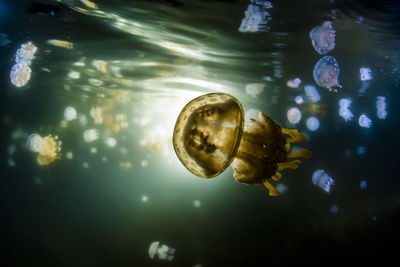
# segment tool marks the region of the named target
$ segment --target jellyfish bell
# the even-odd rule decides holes
[[[324,56],[326,57],[321,58],[316,64],[313,71],[313,76],[315,81],[318,85],[326,88],[331,91],[333,90],[336,91],[335,87],[342,87],[339,82],[339,73],[340,71],[339,66],[337,61],[334,57],[328,56]]]
[[[61,142],[59,141],[57,136],[48,135],[48,136],[41,138],[40,146],[38,150],[37,163],[40,165],[48,165],[54,161],[55,160],[60,158]]]
[[[326,21],[320,26],[314,27],[310,32],[310,38],[312,42],[312,44],[315,50],[320,54],[325,54],[329,52],[334,49],[335,45],[335,37],[336,33],[333,27],[333,23],[330,21]]]
[[[33,152],[39,152],[43,143],[42,140],[41,136],[38,134],[35,133],[28,136],[27,141],[27,145],[29,149]]]
[[[160,242],[159,241],[155,241],[151,243],[148,250],[149,255],[151,259],[157,259],[170,261],[173,260],[175,251],[175,249],[168,246],[164,244],[160,244]]]
[[[310,151],[303,149],[296,152],[289,153],[290,143],[306,141],[305,136],[293,130],[283,128],[263,113],[259,112],[256,118],[250,118],[245,126],[243,108],[238,100],[230,95],[222,93],[211,93],[199,97],[189,102],[180,113],[176,122],[173,135],[173,145],[178,158],[189,171],[202,178],[211,178],[220,174],[232,163],[236,181],[247,184],[263,184],[268,189],[271,196],[279,195],[279,191],[270,184],[267,179],[278,181],[281,177],[280,171],[289,168],[296,169],[300,163],[299,159],[286,163],[287,158],[306,157],[311,155]],[[285,139],[282,135],[287,135],[290,137]]]

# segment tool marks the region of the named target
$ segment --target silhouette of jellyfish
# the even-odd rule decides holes
[[[223,172],[231,163],[234,170],[234,176],[237,182],[248,184],[263,184],[269,191],[270,196],[279,195],[279,191],[269,183],[267,179],[278,181],[281,177],[280,171],[288,168],[295,169],[300,165],[300,160],[285,161],[290,158],[302,157],[307,159],[312,153],[305,149],[295,152],[289,153],[291,143],[306,141],[306,137],[295,130],[283,128],[260,111],[257,118],[250,118],[248,123],[244,124],[244,114],[243,109],[239,101],[230,95],[222,93],[213,93],[201,96],[189,102],[180,113],[175,126],[173,136],[173,143],[176,154],[184,166],[192,173],[203,178],[212,178]],[[286,140],[283,135],[289,136]]]
[[[310,38],[312,42],[312,44],[316,51],[320,54],[325,54],[329,52],[334,49],[335,45],[335,37],[336,33],[333,27],[333,23],[329,21],[325,21],[321,26],[314,27],[310,32]]]
[[[332,90],[334,90],[334,87],[342,87],[339,83],[339,73],[340,71],[339,66],[337,61],[334,57],[328,56],[324,56],[326,57],[321,58],[316,64],[313,71],[313,76],[315,81],[318,85],[326,88],[331,91]]]

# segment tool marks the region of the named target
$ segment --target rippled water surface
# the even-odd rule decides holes
[[[1,106],[2,151],[0,181],[1,233],[7,261],[18,266],[239,266],[294,263],[357,262],[389,259],[395,256],[391,242],[399,239],[400,184],[398,179],[399,113],[399,5],[394,1],[288,1],[212,0],[92,1],[86,0],[10,1],[0,0]],[[308,141],[297,146],[312,150],[311,158],[303,160],[298,170],[283,170],[280,182],[270,182],[282,192],[280,196],[271,198],[263,185],[246,185],[235,182],[232,167],[214,179],[201,179],[190,173],[177,158],[171,142],[175,122],[182,108],[192,99],[203,94],[215,92],[231,94],[241,102],[247,116],[257,110],[266,114],[284,127],[297,129],[308,137]],[[330,46],[320,54],[310,38],[310,30],[330,20],[329,44],[322,37],[317,44]],[[155,240],[174,249],[172,261],[149,256],[149,247]],[[318,73],[318,81],[314,81],[313,68],[326,55],[337,61],[331,69]],[[38,48],[33,57],[18,56],[17,50],[29,41]],[[14,82],[12,75],[18,66],[31,74],[24,84]],[[40,152],[31,133],[46,138],[46,152]]]

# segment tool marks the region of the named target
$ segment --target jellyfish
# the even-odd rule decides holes
[[[386,106],[386,98],[382,96],[378,96],[376,101],[377,117],[380,119],[385,119],[387,115]]]
[[[269,30],[268,22],[272,19],[270,13],[266,10],[272,7],[272,5],[269,1],[254,1],[250,4],[245,12],[245,17],[243,19],[239,28],[239,32],[264,32]]]
[[[173,145],[178,158],[189,171],[202,178],[210,178],[215,177],[224,171],[231,163],[234,171],[234,177],[237,182],[247,184],[263,184],[268,190],[270,196],[277,196],[279,192],[268,180],[280,181],[282,171],[288,168],[297,169],[301,160],[286,161],[290,159],[311,156],[311,152],[305,149],[289,153],[291,143],[306,141],[306,137],[294,129],[283,128],[277,123],[260,111],[255,118],[250,118],[248,122],[244,124],[244,114],[242,106],[238,100],[230,95],[222,93],[211,93],[199,97],[189,102],[180,113],[176,122],[173,135]]]
[[[326,88],[330,91],[334,90],[334,87],[342,87],[339,83],[339,70],[340,72],[339,66],[337,61],[334,57],[328,56],[324,56],[326,57],[321,58],[316,64],[313,71],[313,76],[315,81],[318,85]]]
[[[168,245],[162,244],[161,245],[159,241],[155,241],[150,244],[150,246],[148,252],[151,259],[157,259],[170,261],[173,260],[175,251],[175,249],[167,246]]]
[[[99,134],[98,130],[94,129],[87,129],[89,130],[85,130],[83,135],[85,142],[88,142],[89,143],[94,141],[98,139],[99,138]]]
[[[200,200],[194,200],[193,202],[193,206],[196,208],[200,208],[201,207],[201,203]]]
[[[339,111],[339,115],[346,121],[350,121],[353,116],[352,112],[348,109],[351,103],[352,102],[350,98],[343,98],[339,100],[339,107],[340,105]]]
[[[321,98],[320,95],[315,87],[316,86],[309,85],[305,85],[304,88],[306,95],[310,100],[312,103],[316,103],[320,101]]]
[[[310,36],[314,49],[320,54],[325,54],[329,52],[334,49],[335,45],[335,37],[336,33],[333,27],[333,23],[330,21],[326,21],[320,26],[314,27],[310,32]]]
[[[364,114],[362,114],[359,118],[359,126],[365,128],[370,128],[370,127],[372,123],[372,121]]]
[[[298,108],[294,107],[292,108],[290,108],[287,112],[287,118],[289,122],[293,124],[297,124],[301,119],[302,113],[301,115],[301,111]]]
[[[302,96],[296,96],[295,101],[296,103],[300,105],[304,103],[304,100]]]
[[[333,186],[335,182],[334,181],[324,170],[320,169],[318,170],[317,170],[313,173],[312,180],[313,184],[319,187],[328,193],[331,191],[331,187]]]
[[[77,112],[75,108],[71,106],[69,106],[65,108],[64,113],[64,118],[66,121],[70,121],[76,119],[77,115]]]
[[[361,190],[365,190],[367,187],[367,182],[364,180],[363,179],[360,183],[360,186]]]
[[[40,165],[48,165],[55,160],[60,158],[61,143],[56,136],[49,135],[45,137],[41,137],[40,135],[36,134],[32,134],[28,137],[27,142],[28,146],[32,152],[38,153],[37,158],[37,163]]]
[[[312,117],[308,118],[306,122],[307,128],[311,131],[315,131],[319,128],[320,124],[319,120],[315,117]]]
[[[30,65],[32,60],[35,58],[34,55],[37,51],[37,47],[31,42],[27,42],[27,43],[21,45],[21,46],[16,52],[16,58],[15,60],[17,64],[21,63],[25,64]]]
[[[12,84],[17,87],[21,87],[27,84],[31,77],[31,69],[28,64],[24,63],[18,63],[14,65],[13,66],[10,72],[10,79]]]
[[[293,78],[295,79],[288,80],[286,84],[288,87],[293,88],[298,88],[299,84],[300,86],[301,80],[300,78]]]
[[[251,95],[251,96],[255,98],[258,95],[263,92],[264,88],[265,88],[265,84],[259,83],[249,83],[251,84],[247,84],[245,90],[247,91],[245,92]]]
[[[330,208],[331,213],[336,214],[339,212],[339,207],[338,206],[334,204],[334,206],[333,204]]]

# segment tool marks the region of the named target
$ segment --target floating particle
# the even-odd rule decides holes
[[[9,157],[11,158],[9,158],[7,163],[9,167],[15,167],[16,165],[16,163],[13,158]]]
[[[89,130],[85,130],[83,135],[85,142],[88,142],[89,143],[94,141],[98,139],[99,138],[99,134],[98,130],[94,129],[87,129]]]
[[[80,77],[80,73],[76,71],[70,71],[67,75],[69,78],[74,79],[79,79]]]
[[[361,81],[367,81],[372,79],[373,78],[372,76],[372,72],[370,68],[360,68],[360,77]]]
[[[16,146],[12,144],[8,146],[8,153],[9,155],[13,155],[16,151]]]
[[[339,207],[337,205],[333,205],[330,207],[330,211],[334,214],[337,214],[339,211]]]
[[[200,200],[194,200],[193,202],[193,206],[196,208],[200,208],[201,207],[201,203]]]
[[[313,71],[313,76],[315,81],[318,85],[326,88],[331,91],[334,90],[334,87],[342,87],[339,83],[339,75],[340,69],[337,61],[334,57],[328,56],[324,56],[326,57],[321,58],[316,64]]]
[[[148,161],[146,160],[142,160],[141,163],[142,168],[143,167],[147,167],[148,165]]]
[[[346,121],[347,121],[351,120],[353,116],[352,112],[348,109],[352,101],[348,98],[344,98],[339,100],[339,107],[340,105],[339,111],[339,115]]]
[[[331,191],[331,187],[333,186],[335,182],[334,181],[324,170],[320,169],[318,170],[317,170],[313,173],[312,180],[313,184],[319,187],[328,193]]]
[[[34,59],[34,56],[37,51],[37,47],[31,42],[27,42],[27,43],[21,45],[21,46],[16,52],[16,56],[15,60],[17,64],[21,63],[23,64],[30,65],[32,60]]]
[[[72,42],[62,40],[50,39],[51,40],[47,40],[46,43],[56,46],[61,47],[68,49],[73,49],[74,47]]]
[[[174,256],[175,250],[174,248],[171,248],[164,244],[161,245],[159,241],[155,241],[153,242],[152,242],[149,248],[148,252],[151,259],[157,259],[170,261],[173,260]]]
[[[10,79],[12,84],[17,87],[21,87],[27,84],[31,77],[31,72],[32,72],[28,64],[24,63],[16,63],[12,68],[10,72]]]
[[[41,136],[38,134],[35,133],[28,136],[27,141],[27,147],[33,152],[39,152],[42,146],[43,145]]]
[[[300,78],[295,78],[291,80],[286,81],[288,82],[285,84],[289,87],[294,88],[298,88],[298,86],[299,86],[301,82]]]
[[[360,186],[361,190],[365,190],[367,187],[367,182],[364,180],[360,182]]]
[[[74,159],[73,158],[73,153],[71,151],[67,151],[69,152],[66,152],[65,157],[70,160]]]
[[[87,162],[83,162],[82,164],[82,168],[87,169],[90,167],[89,163]]]
[[[276,189],[280,192],[281,195],[286,193],[288,191],[288,187],[284,184],[282,183],[280,183],[276,185]]]
[[[97,153],[97,148],[95,147],[91,147],[90,150],[91,153],[93,154]]]
[[[144,194],[141,198],[142,203],[143,202],[147,202],[148,201],[148,197],[145,195]]]
[[[372,123],[372,121],[364,114],[362,114],[359,118],[359,126],[365,128],[370,128],[370,127]]]
[[[335,45],[335,37],[336,33],[333,27],[333,23],[329,21],[325,21],[321,26],[314,27],[310,32],[310,38],[312,42],[312,44],[315,50],[320,54],[325,54],[329,52],[334,49]]]
[[[319,102],[321,98],[319,92],[318,94],[318,90],[314,87],[316,86],[309,85],[305,85],[304,88],[306,96],[309,98],[312,103],[315,103]]]
[[[69,106],[64,109],[64,119],[67,121],[71,121],[77,118],[77,112],[75,108],[71,106]]]
[[[315,131],[319,128],[320,124],[319,120],[315,117],[312,117],[308,118],[306,122],[307,128],[311,131]]]
[[[380,119],[385,119],[387,115],[386,106],[386,98],[382,96],[378,96],[376,101],[377,117]]]
[[[296,103],[300,105],[304,103],[304,100],[302,96],[296,96],[295,101]]]
[[[356,151],[357,155],[362,155],[366,153],[366,147],[364,146],[361,146],[357,147]]]
[[[3,33],[0,33],[0,46],[4,46],[11,42],[11,41],[8,40],[8,35]]]
[[[293,124],[297,124],[301,119],[301,113],[299,109],[295,107],[291,108],[287,111],[287,118],[289,122]]]
[[[251,95],[251,96],[255,98],[258,95],[262,93],[265,87],[265,84],[259,83],[250,83],[252,84],[247,84],[245,90],[247,91],[245,92]]]

